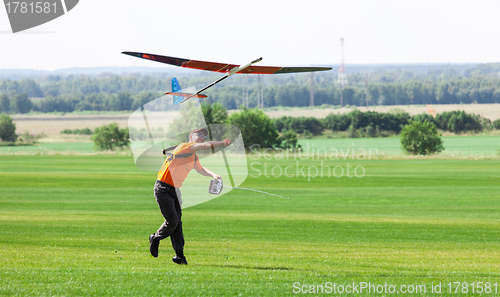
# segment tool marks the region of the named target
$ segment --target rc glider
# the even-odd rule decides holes
[[[263,59],[261,58],[256,59],[242,66],[233,64],[211,62],[194,60],[151,54],[135,52],[121,52],[124,54],[136,57],[176,66],[186,68],[225,73],[225,75],[193,94],[174,92],[166,94],[183,97],[185,98],[178,103],[182,103],[193,97],[205,98],[200,93],[204,91],[232,75],[237,73],[256,74],[277,74],[288,73],[309,72],[324,71],[331,70],[331,67],[287,67],[265,66],[254,66],[254,64],[259,62]]]

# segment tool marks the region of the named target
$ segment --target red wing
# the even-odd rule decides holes
[[[234,67],[238,67],[239,65],[210,62],[201,61],[193,60],[189,60],[188,62],[184,63],[181,67],[203,70],[218,72],[227,72],[234,68]]]
[[[240,65],[192,60],[144,53],[130,52],[121,52],[124,54],[155,61],[185,68],[189,68],[203,70],[218,72],[228,72],[235,67],[239,67]],[[307,72],[331,70],[333,68],[327,67],[284,67],[262,66],[253,66],[253,65],[236,73],[266,74],[292,73],[301,72]]]

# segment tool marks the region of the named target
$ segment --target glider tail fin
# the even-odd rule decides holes
[[[179,93],[181,92],[181,88],[179,83],[177,79],[175,77],[171,79],[172,85],[172,93]],[[183,97],[181,96],[174,96],[174,100],[173,104],[179,104],[183,99]]]

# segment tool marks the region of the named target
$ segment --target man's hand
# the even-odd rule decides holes
[[[221,179],[221,176],[217,175],[218,174],[214,174],[211,176],[215,179]]]
[[[226,138],[226,139],[223,140],[224,144],[224,146],[228,146],[233,142],[231,140]]]

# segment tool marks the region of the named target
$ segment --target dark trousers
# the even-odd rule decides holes
[[[155,239],[161,240],[170,236],[172,244],[173,250],[183,250],[184,244],[181,216],[182,216],[181,207],[179,201],[181,198],[180,190],[166,183],[157,180],[154,187],[154,195],[165,221],[155,234]]]

